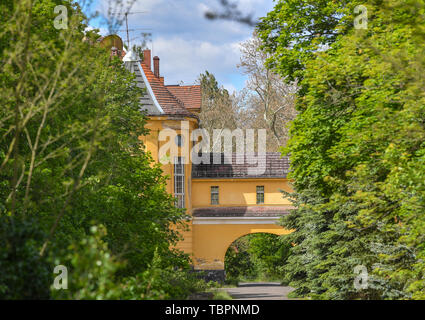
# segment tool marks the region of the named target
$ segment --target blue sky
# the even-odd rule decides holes
[[[224,85],[230,91],[238,90],[244,87],[245,77],[237,67],[240,60],[239,43],[250,38],[254,28],[234,22],[221,20],[210,21],[204,18],[204,12],[209,9],[220,9],[219,0],[137,0],[130,11],[134,12],[147,11],[143,14],[129,15],[129,28],[146,28],[150,30],[134,31],[130,33],[130,39],[139,36],[141,32],[152,32],[152,40],[149,45],[154,55],[160,56],[160,72],[165,77],[165,84],[176,84],[182,82],[186,84],[193,84],[197,78],[199,74],[207,70],[216,76],[220,84]],[[257,17],[263,16],[273,8],[273,0],[232,0],[239,3],[240,10],[247,13],[252,13]],[[95,0],[93,7],[101,13],[107,13],[108,0]],[[121,37],[126,40],[125,32],[120,32]],[[95,22],[93,27],[100,27]],[[103,28],[102,32],[107,33]]]

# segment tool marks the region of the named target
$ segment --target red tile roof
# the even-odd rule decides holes
[[[167,85],[166,88],[176,97],[183,102],[186,108],[190,110],[197,109],[201,109],[201,86],[199,85],[186,86],[172,85]]]
[[[186,109],[184,103],[174,96],[164,85],[159,78],[155,76],[153,72],[150,69],[145,63],[141,62],[142,68],[151,87],[156,99],[163,110],[167,115],[179,115],[183,116],[196,117],[191,112]]]

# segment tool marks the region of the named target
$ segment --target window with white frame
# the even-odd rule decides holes
[[[219,203],[219,187],[217,186],[211,186],[211,204],[214,205],[218,205]]]
[[[264,186],[257,186],[256,189],[257,195],[256,199],[257,197],[257,204],[264,204]]]
[[[176,202],[176,206],[179,208],[185,208],[185,176],[184,161],[184,157],[175,157],[174,166],[174,195],[177,199]]]

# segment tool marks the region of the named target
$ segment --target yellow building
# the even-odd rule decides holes
[[[220,154],[206,153],[200,162],[198,152],[193,153],[191,149],[200,140],[198,115],[201,107],[201,86],[165,85],[159,70],[159,57],[153,57],[153,69],[150,50],[144,50],[144,61],[138,61],[137,57],[130,51],[123,60],[127,68],[136,74],[137,85],[145,91],[141,102],[142,108],[148,113],[149,119],[147,124],[150,134],[141,138],[156,162],[161,162],[164,173],[170,177],[166,190],[175,196],[177,205],[185,209],[192,218],[189,224],[189,230],[183,233],[184,240],[177,246],[192,256],[194,270],[207,270],[210,278],[223,280],[224,276],[224,256],[232,242],[245,235],[252,233],[265,232],[281,235],[291,232],[276,224],[280,216],[287,213],[291,206],[290,202],[282,196],[281,190],[291,191],[290,183],[286,178],[289,168],[288,158],[281,158],[279,153],[253,154]]]

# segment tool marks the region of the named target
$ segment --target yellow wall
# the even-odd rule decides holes
[[[192,130],[198,128],[197,120],[193,118],[186,118],[182,120],[189,122],[189,130],[188,134],[184,131],[181,130],[181,120],[177,120],[166,116],[160,116],[156,117],[150,117],[147,122],[146,128],[150,130],[149,135],[140,137],[144,144],[147,150],[153,157],[154,161],[159,162],[159,149],[166,144],[170,140],[159,141],[159,134],[161,130],[167,129],[171,129],[175,130],[177,134],[181,134],[185,143],[191,144],[190,137]],[[185,166],[185,203],[188,214],[191,214],[192,210],[191,187],[192,189],[191,176],[192,167],[190,159],[190,153],[186,153],[184,148],[177,148],[179,153],[178,155],[186,157],[189,161]],[[163,164],[162,168],[164,175],[168,175],[167,192],[173,195],[174,187],[173,163]],[[192,230],[182,232],[184,239],[177,247],[187,253],[192,253]],[[174,156],[169,153],[170,158]]]
[[[150,152],[155,162],[159,162],[159,149],[169,141],[159,141],[159,131],[166,129],[171,129],[175,130],[177,134],[182,134],[185,142],[190,144],[190,134],[192,130],[198,128],[197,120],[193,118],[187,118],[183,119],[189,123],[189,135],[187,136],[180,129],[182,120],[176,120],[172,118],[163,117],[150,117],[147,123],[146,128],[150,130],[149,135],[140,137],[144,143],[148,152]],[[183,148],[177,148],[180,156],[183,156],[189,159],[188,164],[185,165],[185,174],[186,178],[185,185],[185,193],[186,197],[185,201],[188,212],[191,212],[191,180],[191,173],[192,167],[190,159],[190,153],[185,153]],[[169,176],[167,187],[167,191],[171,194],[173,194],[174,183],[173,172],[173,166],[170,162],[170,164],[161,165],[165,175]],[[170,157],[175,156],[170,154]]]
[[[192,214],[193,208],[209,207],[214,206],[222,207],[237,206],[256,206],[256,186],[265,186],[265,203],[261,206],[282,206],[290,208],[291,204],[282,194],[279,190],[292,191],[289,181],[285,179],[191,179],[192,166],[190,161],[185,166],[185,191],[186,197],[185,202],[188,215]],[[189,230],[182,232],[183,240],[176,247],[192,255],[195,269],[202,269],[220,270],[224,269],[224,256],[231,243],[243,235],[259,232],[267,232],[277,234],[286,234],[290,232],[275,224],[197,224],[195,219],[195,224],[189,223]],[[159,162],[159,150],[167,141],[159,141],[159,134],[161,130],[168,128],[174,129],[178,134],[182,134],[185,143],[189,143],[188,151],[192,145],[190,138],[191,131],[198,128],[197,120],[192,118],[183,119],[189,123],[188,135],[180,130],[182,121],[164,116],[149,118],[146,126],[150,131],[149,135],[140,137],[155,161]],[[163,173],[168,176],[167,192],[173,194],[174,185],[173,172],[173,164],[162,165]],[[210,186],[219,186],[219,205],[210,205]],[[191,153],[184,154],[184,149],[178,147],[179,155],[189,158]]]
[[[208,207],[251,206],[257,206],[256,201],[256,186],[264,186],[264,204],[259,206],[286,206],[291,207],[291,202],[283,197],[283,195],[279,190],[291,191],[290,182],[286,179],[242,179],[196,179],[192,180],[192,204],[193,208]],[[210,190],[211,186],[219,186],[219,205],[211,205]]]
[[[197,240],[193,242],[194,266],[195,269],[213,270],[224,270],[224,260],[226,252],[232,242],[243,236],[251,233],[266,232],[280,235],[285,234],[289,234],[291,231],[282,228],[281,226],[268,224],[263,225],[261,224],[252,225],[246,224],[228,224],[224,225],[193,225],[193,238]]]

